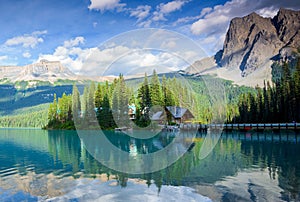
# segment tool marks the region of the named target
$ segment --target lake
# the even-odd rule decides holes
[[[108,132],[97,134],[94,130],[78,136],[77,131],[49,131],[33,129],[0,129],[0,201],[134,201],[266,201],[300,201],[300,134],[290,131],[276,132],[223,132],[214,142],[210,151],[201,159],[201,148],[210,142],[210,138],[216,138],[203,133],[183,132],[175,133],[160,133],[150,138],[137,138],[122,133]],[[146,161],[142,159],[162,150],[167,150],[167,153]],[[127,154],[124,160],[116,153],[110,152],[112,145],[120,152]],[[173,154],[179,155],[178,160],[172,161]],[[108,142],[104,142],[103,135]],[[124,173],[122,169],[129,172]]]

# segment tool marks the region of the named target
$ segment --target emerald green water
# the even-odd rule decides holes
[[[190,148],[178,161],[163,170],[152,173],[140,174],[128,174],[116,171],[106,167],[99,162],[87,151],[84,141],[80,139],[75,131],[50,131],[27,129],[0,129],[0,201],[82,201],[91,200],[110,201],[166,200],[175,199],[173,200],[232,201],[300,201],[300,137],[293,132],[271,133],[257,133],[253,132],[243,133],[223,133],[213,150],[205,159],[199,159],[199,154],[206,134],[197,134],[194,147]],[[106,135],[110,142],[125,151],[134,158],[140,154],[156,152],[172,142],[173,137],[168,134],[163,134],[150,139],[142,140],[135,139],[124,134],[107,132]],[[190,142],[189,133],[178,133],[183,137],[184,144]],[[116,157],[111,156],[110,161],[118,161]],[[97,148],[97,152],[101,154],[101,148]]]

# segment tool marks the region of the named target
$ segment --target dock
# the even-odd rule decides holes
[[[180,125],[180,129],[185,130],[196,130],[201,131],[199,132],[205,131],[208,129],[221,129],[227,131],[244,131],[253,130],[257,131],[270,130],[289,130],[300,131],[300,123],[258,123],[252,124],[248,123],[236,124],[209,124],[183,123]]]

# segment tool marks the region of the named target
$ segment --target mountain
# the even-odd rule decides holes
[[[300,46],[300,11],[296,11],[284,9],[280,9],[274,18],[265,18],[254,13],[241,18],[235,18],[231,20],[222,49],[212,57],[203,59],[196,62],[185,70],[186,72],[194,74],[215,74],[222,78],[232,80],[238,84],[251,86],[262,85],[264,80],[270,81],[272,77],[271,72],[271,67],[274,61],[284,61],[290,57]]]
[[[112,81],[115,77],[111,76],[101,77],[102,76],[88,77],[81,75],[77,75],[75,74],[67,68],[62,65],[59,61],[52,61],[42,60],[36,63],[23,66],[0,66],[0,79],[1,83],[10,82],[14,83],[20,81],[27,81],[33,85],[38,81],[42,81],[47,82],[54,83],[59,80],[73,81],[93,81],[102,82],[107,80]]]
[[[39,62],[34,64],[30,64],[25,66],[0,66],[0,79],[7,79],[12,82],[21,81],[30,81],[34,80],[43,81],[48,81],[52,83],[57,80],[60,79],[76,80],[77,78],[78,77],[67,68],[63,66],[60,62],[56,61],[52,61],[42,60]]]

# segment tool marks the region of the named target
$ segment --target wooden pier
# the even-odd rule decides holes
[[[221,135],[222,138],[226,139],[230,139],[246,141],[251,141],[278,142],[290,142],[299,143],[300,141],[300,136],[295,132],[291,131],[284,133],[279,133],[267,132],[263,133],[254,131],[241,133],[242,132],[236,131],[235,132],[223,133]],[[199,138],[203,138],[207,137],[207,133],[197,133],[197,137]]]
[[[235,131],[233,130],[241,131],[256,130],[254,131],[274,130],[291,130],[300,131],[300,123],[263,123],[251,124],[247,123],[241,124],[205,124],[187,123],[183,123],[180,125],[180,129],[185,130],[194,130],[205,131],[208,129],[221,129],[227,131]]]

